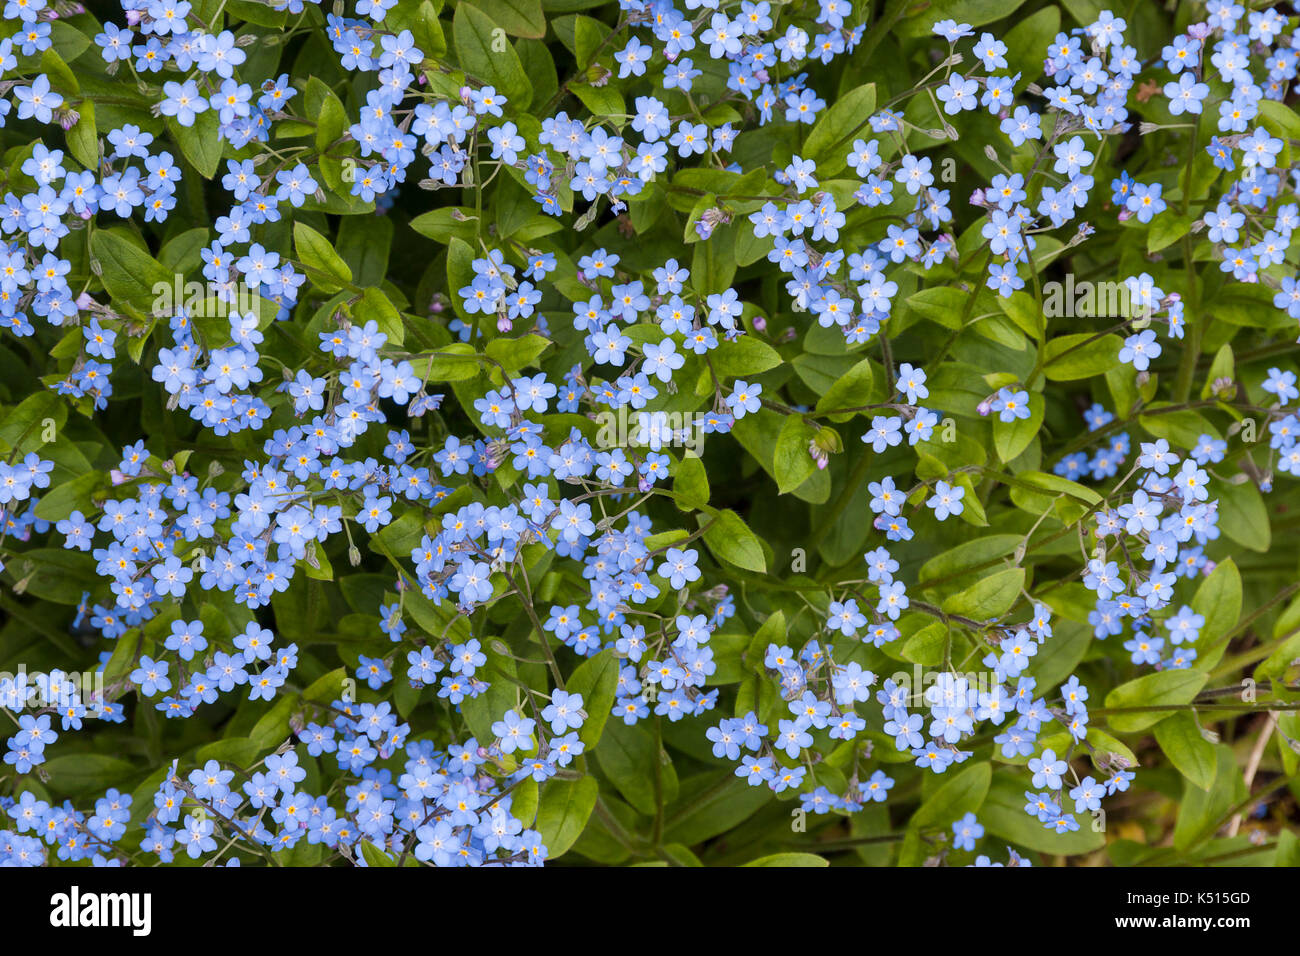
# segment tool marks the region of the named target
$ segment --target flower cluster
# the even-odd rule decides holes
[[[23,0],[2,11],[0,110],[9,169],[0,211],[0,307],[7,364],[28,377],[0,422],[0,563],[20,621],[65,654],[36,684],[6,672],[0,863],[214,863],[537,865],[573,849],[596,862],[685,857],[773,801],[858,836],[901,827],[899,863],[936,857],[992,866],[978,841],[1024,866],[1033,852],[1088,853],[1103,847],[1104,799],[1135,785],[1146,729],[1191,786],[1235,792],[1191,711],[1237,631],[1243,587],[1226,543],[1267,551],[1273,471],[1300,475],[1300,390],[1273,337],[1300,313],[1300,277],[1288,274],[1300,173],[1290,154],[1300,120],[1284,103],[1300,62],[1283,15],[1212,0],[1157,53],[1136,13],[1065,27],[1050,3],[1007,31],[885,5],[888,19],[848,0],[623,0],[548,20],[541,4],[360,0],[355,5],[129,0],[105,23],[69,0]],[[1045,286],[1075,272],[1112,281],[1111,301],[1063,316]],[[1281,626],[1260,673],[1280,699],[1295,648]],[[90,685],[71,679],[72,633],[98,653]],[[789,833],[741,842],[759,856]]]

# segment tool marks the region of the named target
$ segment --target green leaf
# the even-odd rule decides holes
[[[942,621],[934,621],[910,636],[899,651],[904,660],[930,667],[939,665],[944,660],[944,652],[948,644],[949,630]]]
[[[273,27],[283,27],[287,19],[287,11],[283,10],[277,11],[271,10],[267,5],[256,0],[229,0],[225,7],[230,13],[240,19],[264,26]],[[202,9],[202,5],[196,4],[197,8]]]
[[[68,22],[57,20],[51,25],[50,41],[54,49],[65,63],[69,64],[73,62],[90,46],[91,40],[86,34]]]
[[[476,235],[476,222],[473,209],[465,207],[446,206],[421,214],[410,221],[411,228],[422,235],[441,243],[447,243],[453,236],[465,242],[472,242]]]
[[[1203,790],[1209,791],[1214,782],[1217,759],[1214,745],[1206,740],[1194,715],[1189,712],[1178,712],[1160,721],[1154,728],[1154,734],[1159,745],[1174,766],[1193,784]]]
[[[438,12],[443,6],[442,0],[436,6],[428,0],[422,0],[417,6],[414,0],[406,0],[389,11],[384,25],[395,33],[399,33],[403,29],[410,29],[416,41],[416,45],[426,57],[441,58],[447,51],[446,42],[442,27],[438,17]]]
[[[908,6],[908,14],[896,27],[896,35],[909,38],[924,37],[931,33],[934,23],[944,19],[952,19],[959,23],[977,27],[1008,17],[1023,4],[1025,0],[933,0],[924,4],[916,4]]]
[[[461,705],[461,711],[470,729],[479,741],[493,741],[497,736],[492,730],[493,724],[500,719],[505,712],[516,707],[518,689],[513,681],[517,678],[517,669],[514,660],[494,647],[497,642],[490,642],[482,650],[488,660],[483,670],[489,683],[489,689],[475,697],[464,700]],[[442,633],[440,629],[429,632],[436,636]]]
[[[1261,553],[1269,551],[1271,540],[1271,527],[1264,499],[1253,481],[1248,480],[1238,484],[1230,482],[1217,482],[1214,486],[1219,501],[1220,513],[1219,525],[1226,536],[1245,548]]]
[[[342,695],[348,675],[347,667],[339,667],[312,682],[303,692],[304,700],[310,702],[328,704],[338,699]]]
[[[618,90],[609,86],[594,86],[584,83],[575,83],[568,89],[592,114],[617,116],[628,111],[624,99]]]
[[[1060,10],[1055,6],[1048,6],[1019,21],[1002,37],[1008,49],[1005,57],[1008,61],[1007,75],[1021,73],[1027,81],[1041,76],[1045,50],[1060,28]]]
[[[947,599],[942,608],[945,613],[959,615],[983,622],[997,618],[1008,611],[1020,596],[1025,580],[1024,568],[1010,568],[992,574]]]
[[[216,760],[243,768],[249,767],[265,749],[249,738],[236,736],[224,738],[201,746],[195,753],[195,759],[200,765],[210,760]]]
[[[217,110],[209,109],[196,115],[194,122],[188,127],[180,125],[174,117],[165,117],[168,131],[179,146],[184,157],[204,179],[212,179],[220,165],[223,141],[218,133],[220,124]]]
[[[579,732],[579,738],[587,749],[595,748],[611,712],[618,687],[619,663],[612,650],[608,649],[583,662],[568,679],[565,688],[569,693],[581,694],[583,698],[583,709],[587,716]]]
[[[710,354],[714,369],[719,378],[741,377],[761,373],[781,364],[781,357],[771,346],[752,335],[741,335],[736,340],[719,342],[718,347]]]
[[[777,610],[765,619],[750,641],[744,655],[751,669],[759,670],[769,645],[783,643],[787,633],[787,625],[784,611]]]
[[[361,854],[367,865],[371,867],[395,867],[398,863],[389,855],[369,840],[361,839],[360,844]]]
[[[992,765],[987,762],[977,762],[964,768],[942,784],[933,794],[926,798],[908,822],[909,829],[923,829],[939,826],[944,827],[968,813],[978,811],[988,792],[992,778]]]
[[[855,132],[864,128],[870,133],[870,128],[863,126],[876,108],[876,88],[874,83],[866,83],[838,97],[818,118],[804,143],[801,157],[816,161],[820,175],[827,176],[844,168],[855,137]]]
[[[912,294],[905,301],[908,308],[920,315],[944,327],[954,331],[961,328],[961,319],[970,298],[970,293],[950,286],[933,286]]]
[[[357,284],[364,287],[377,287],[385,280],[394,230],[392,219],[382,216],[346,216],[341,218],[336,245],[338,253],[348,265]],[[383,294],[379,289],[375,288],[376,293]]]
[[[1046,318],[1035,300],[1023,291],[1016,291],[1009,297],[998,296],[997,301],[1000,308],[1025,334],[1037,340],[1044,339],[1046,328]],[[1050,9],[1039,12],[1057,12]],[[1059,13],[1057,19],[1059,23]]]
[[[360,300],[353,305],[353,315],[363,325],[370,321],[374,321],[379,331],[385,334],[390,346],[399,347],[404,343],[405,331],[402,316],[385,293],[376,287],[372,286],[366,288]]]
[[[352,272],[323,235],[300,221],[295,221],[293,229],[295,250],[300,261],[308,272],[308,277],[316,287],[327,293],[335,293],[352,282]]]
[[[807,425],[798,414],[786,416],[778,437],[774,453],[773,473],[778,485],[778,494],[785,494],[799,487],[816,471],[816,464],[809,452],[809,443],[818,431]]]
[[[534,778],[530,777],[523,781],[515,788],[511,800],[511,814],[523,823],[525,827],[531,828],[535,825],[540,793],[540,786]]]
[[[58,548],[37,548],[13,556],[7,563],[5,573],[14,582],[25,581],[25,593],[31,597],[60,604],[75,605],[80,603],[82,593],[95,587],[95,562],[91,555]]]
[[[815,409],[817,413],[822,414],[833,409],[856,408],[866,405],[872,400],[874,388],[874,371],[872,359],[863,359],[838,378],[834,383],[819,399]],[[850,411],[829,416],[831,421],[842,422],[851,419],[856,413]]]
[[[781,415],[763,408],[759,413],[747,415],[736,421],[731,433],[736,440],[760,465],[769,474],[774,475],[774,457],[777,440],[783,420]],[[818,471],[803,485],[794,491],[794,496],[802,500],[818,504],[825,502],[830,495],[830,474],[826,471]]]
[[[577,780],[554,778],[542,786],[536,826],[548,851],[548,860],[557,859],[570,849],[585,828],[596,803],[599,787],[594,777],[585,776]]]
[[[354,201],[351,192],[352,184],[343,178],[343,160],[331,154],[329,150],[339,148],[335,145],[344,138],[350,122],[348,114],[340,99],[328,86],[317,78],[313,77],[304,96],[309,112],[314,112],[316,120],[315,145],[320,156],[319,165],[325,185],[338,197],[349,203]]]
[[[323,545],[318,541],[312,541],[310,550],[306,553],[306,557],[301,566],[305,575],[310,579],[324,581],[334,581],[334,574],[332,565],[327,556]]]
[[[47,419],[57,434],[67,420],[68,408],[65,402],[52,391],[41,390],[27,396],[17,406],[7,409],[0,416],[0,442],[22,454],[45,443],[41,435]]]
[[[111,655],[104,669],[104,685],[108,687],[125,678],[134,668],[137,653],[141,650],[142,634],[138,629],[131,629],[118,638]]]
[[[415,377],[433,382],[454,382],[477,378],[482,366],[480,356],[470,344],[457,342],[443,346],[435,353],[413,356],[410,360]]]
[[[1016,483],[1012,485],[1010,493],[1011,500],[1019,509],[1036,517],[1046,512],[1054,512],[1065,523],[1072,524],[1085,514],[1087,508],[1074,502],[1070,496],[1061,491],[1039,492],[1033,485]],[[1067,479],[1060,479],[1071,484]]]
[[[711,493],[706,470],[701,459],[694,454],[683,454],[682,459],[673,465],[673,491],[677,496],[677,506],[683,510],[697,510],[707,506]]]
[[[1300,837],[1290,830],[1284,829],[1279,832],[1274,863],[1274,867],[1300,867]]]
[[[81,510],[84,514],[92,509],[91,496],[102,484],[106,484],[106,477],[101,471],[91,471],[61,484],[42,496],[35,509],[36,516],[44,520],[55,521],[68,517],[73,510]]]
[[[1195,785],[1189,780],[1186,785],[1174,829],[1174,847],[1185,853],[1213,837],[1231,809],[1245,799],[1247,791],[1232,748],[1226,744],[1214,745],[1215,757],[1213,785],[1206,790]]]
[[[1292,328],[1294,321],[1283,311],[1272,307],[1274,292],[1269,287],[1259,284],[1231,283],[1209,303],[1217,320],[1236,326],[1265,329]]]
[[[1139,415],[1139,422],[1146,431],[1158,438],[1164,438],[1174,445],[1190,448],[1198,444],[1201,435],[1208,433],[1218,438],[1217,431],[1209,421],[1195,410],[1185,409],[1170,411],[1171,403],[1160,401],[1153,401],[1145,407],[1143,414]]]
[[[627,726],[621,721],[615,721],[608,726],[595,753],[600,768],[626,800],[639,811],[648,816],[654,815],[657,808],[654,783],[655,762],[660,759],[652,734],[638,726]],[[676,799],[679,789],[678,779],[671,762],[660,763],[661,785],[666,805]]]
[[[964,489],[965,494],[962,499],[963,509],[959,516],[963,522],[980,528],[987,527],[988,523],[983,504],[975,487],[973,478],[970,473],[961,473],[955,477],[954,486]]]
[[[116,231],[95,230],[91,239],[91,250],[100,267],[100,278],[105,288],[116,302],[132,305],[144,311],[151,311],[152,303],[159,293],[158,288],[173,286],[173,276],[145,250]]]
[[[1118,354],[1122,343],[1118,336],[1111,334],[1099,336],[1093,333],[1080,333],[1054,337],[1047,342],[1043,354],[1043,370],[1046,377],[1053,381],[1069,381],[1088,378],[1103,374],[1118,362]]]
[[[1073,672],[1084,657],[1093,638],[1091,625],[1065,619],[1054,624],[1054,635],[1042,646],[1037,655],[1030,659],[1028,673],[1037,681],[1039,686],[1056,686]],[[1049,592],[1046,596],[1049,601],[1055,592]]]
[[[1001,771],[995,774],[987,796],[977,815],[989,835],[1005,841],[1020,849],[1055,855],[1085,854],[1105,846],[1105,835],[1093,826],[1093,820],[1087,815],[1074,814],[1081,828],[1073,832],[1058,832],[1044,828],[1037,818],[1024,812],[1026,784],[1022,776],[1013,776]]]
[[[1024,490],[1041,489],[1053,496],[1061,495],[1079,503],[1090,507],[1101,503],[1102,497],[1093,489],[1055,474],[1035,471],[1027,471],[1016,474],[1013,490]]]
[[[550,340],[534,333],[516,338],[498,338],[487,342],[486,354],[501,364],[511,376],[517,375],[524,367],[535,364],[545,350],[552,344]]]
[[[1209,576],[1201,581],[1191,603],[1192,609],[1206,619],[1195,645],[1199,655],[1194,667],[1203,670],[1211,669],[1220,658],[1226,645],[1224,639],[1235,626],[1240,616],[1243,603],[1243,587],[1240,574],[1233,559],[1227,558],[1220,562]]]
[[[702,513],[699,519],[702,526],[709,525],[703,536],[704,540],[716,557],[756,573],[766,573],[767,566],[763,550],[759,540],[734,511],[727,509],[716,512],[716,520],[712,520]]]
[[[41,765],[43,774],[48,780],[50,788],[58,793],[72,795],[90,791],[103,792],[106,788],[121,783],[135,772],[135,765],[121,758],[105,754],[92,753],[63,754],[53,758]]]
[[[581,69],[590,66],[597,51],[611,32],[611,28],[603,22],[587,16],[576,16],[574,22],[574,53],[576,62]]]
[[[1200,395],[1201,399],[1207,399],[1213,394],[1215,383],[1221,379],[1235,379],[1235,358],[1231,343],[1224,343],[1216,353],[1201,390]]]
[[[769,802],[770,796],[758,792],[761,788],[751,787],[728,769],[721,772],[708,771],[682,781],[679,796],[665,824],[665,839],[689,846],[699,843],[735,827]]]
[[[477,325],[477,318],[466,311],[459,291],[471,285],[474,276],[472,263],[475,256],[473,247],[467,242],[455,237],[448,239],[448,248],[446,269],[447,273],[447,287],[454,309],[459,317],[472,327]]]
[[[994,420],[992,424],[995,448],[1001,461],[1009,462],[1018,457],[1029,445],[1038,433],[1042,425],[1044,412],[1044,403],[1041,393],[1030,391],[1028,401],[1030,417],[1022,419],[1018,418],[1010,422],[1003,422],[1000,417]]]
[[[1140,708],[1189,704],[1207,681],[1208,674],[1195,670],[1170,670],[1141,676],[1111,690],[1105,700],[1105,708],[1138,708],[1129,712],[1109,714],[1105,717],[1106,723],[1117,732],[1126,733],[1142,731],[1167,718],[1171,712],[1166,710],[1144,710]]]
[[[839,380],[851,370],[854,363],[852,357],[845,355],[833,356],[803,353],[796,356],[790,364],[803,382],[818,396],[823,396],[831,390]]]
[[[925,588],[942,579],[958,576],[985,563],[1012,554],[1024,538],[1021,534],[994,534],[973,539],[943,552],[922,565],[919,574],[919,587]]]
[[[78,106],[79,120],[65,133],[70,153],[80,162],[90,170],[98,170],[100,152],[94,103],[87,98]]]
[[[468,74],[504,95],[515,110],[525,109],[531,101],[532,89],[517,52],[502,34],[494,35],[499,26],[492,17],[478,8],[467,3],[457,5],[453,19],[453,42],[460,65]]]
[[[799,867],[829,867],[829,862],[825,858],[811,853],[789,852],[768,855],[742,864],[745,867],[778,867],[782,868]]]
[[[1153,254],[1164,249],[1187,234],[1190,229],[1193,220],[1193,216],[1174,213],[1171,209],[1153,218],[1148,235],[1148,254]]]
[[[259,750],[268,750],[280,745],[291,733],[289,721],[299,702],[296,695],[288,694],[279,697],[273,707],[260,718],[249,734],[249,738],[257,744]]]
[[[547,23],[540,0],[473,0],[473,5],[480,9],[512,36],[539,39],[545,36]]]
[[[1300,140],[1300,115],[1282,102],[1271,100],[1261,100],[1259,106],[1260,124],[1272,134],[1280,137],[1286,145],[1278,161],[1291,165],[1288,157],[1290,142]]]

